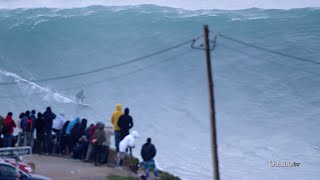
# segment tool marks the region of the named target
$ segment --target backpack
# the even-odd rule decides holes
[[[26,132],[31,132],[32,130],[32,119],[30,118],[28,118],[26,122],[25,129]]]

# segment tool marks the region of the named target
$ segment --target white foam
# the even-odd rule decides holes
[[[223,9],[227,10],[244,9],[256,7],[266,9],[289,9],[293,8],[316,7],[320,7],[320,1],[314,0],[284,0],[280,1],[276,0],[244,0],[240,1],[236,0],[227,0],[223,1],[213,0],[187,0],[182,2],[181,0],[124,0],[120,1],[116,0],[70,0],[66,1],[62,0],[31,0],[27,1],[23,0],[12,0],[8,1],[0,1],[0,9],[6,9],[29,8],[40,8],[44,7],[51,8],[74,8],[85,7],[94,5],[113,6],[142,5],[140,4],[151,4],[170,7],[187,9],[191,10],[204,9]]]
[[[231,21],[245,21],[254,20],[267,19],[271,17],[261,16],[263,17],[252,17],[238,18],[231,18]]]
[[[36,26],[41,23],[48,21],[49,20],[38,20],[40,21],[36,21],[34,24],[34,26]]]
[[[0,74],[1,74],[8,77],[13,77],[17,83],[20,82],[27,83],[25,84],[31,85],[31,89],[37,89],[43,92],[47,93],[45,97],[44,96],[44,100],[50,101],[52,99],[58,102],[67,103],[76,103],[75,101],[58,93],[54,92],[53,92],[49,89],[41,86],[33,82],[27,80],[16,74],[9,72],[8,72],[4,70],[0,70]],[[31,93],[28,91],[27,91],[27,92]]]

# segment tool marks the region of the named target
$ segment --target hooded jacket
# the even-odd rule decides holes
[[[44,112],[43,117],[45,121],[45,127],[46,131],[48,131],[52,130],[52,127],[53,121],[56,117],[56,116],[51,110],[51,108],[46,108],[48,109]]]
[[[103,143],[104,146],[110,146],[111,144],[110,137],[111,139],[111,137],[114,133],[112,129],[112,126],[110,125],[106,125],[104,129],[105,133],[105,141]]]
[[[131,129],[133,126],[133,122],[132,118],[129,114],[129,110],[130,109],[126,108],[124,114],[121,116],[120,117],[118,121],[118,126],[120,127],[120,131],[123,131],[128,132],[130,128]]]
[[[93,138],[94,139],[96,139],[96,142],[92,143],[95,145],[99,145],[101,146],[106,139],[105,134],[104,128],[104,124],[102,123],[98,123],[97,128],[94,133]]]
[[[118,123],[119,117],[123,115],[122,108],[121,104],[117,104],[116,107],[116,111],[114,111],[111,118],[111,122],[113,125],[114,130],[116,131],[120,131],[120,129],[118,125]]]
[[[66,130],[66,134],[69,135],[70,135],[71,131],[71,130],[75,124],[80,122],[80,118],[78,116],[77,118],[69,123]]]
[[[135,139],[139,137],[137,136],[139,136],[137,131],[133,131],[128,135],[120,142],[119,146],[119,150],[120,152],[124,152],[125,153],[127,148],[130,147],[134,148],[135,146]]]
[[[72,142],[77,142],[78,140],[81,136],[81,123],[79,122],[80,123],[76,123],[72,128],[70,132]]]
[[[53,121],[53,123],[52,128],[60,131],[61,130],[62,130],[63,125],[66,121],[65,117],[64,119],[64,113],[63,115],[62,113],[58,115]]]
[[[37,137],[42,137],[45,132],[45,123],[42,113],[38,113],[38,116],[36,122],[36,133]]]
[[[155,157],[156,153],[156,149],[154,145],[150,142],[148,142],[144,144],[141,149],[141,155],[144,161],[148,161],[153,159]]]
[[[16,123],[14,121],[11,116],[7,116],[4,120],[4,125],[8,127],[9,127],[9,129],[8,133],[11,134],[13,133],[13,128],[17,127],[16,126]]]
[[[80,134],[83,135],[84,134],[87,127],[87,119],[82,119],[81,121]]]

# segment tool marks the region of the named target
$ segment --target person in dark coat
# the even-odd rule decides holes
[[[129,131],[133,126],[133,120],[131,116],[129,114],[129,108],[125,108],[124,113],[124,114],[120,116],[118,121],[118,125],[120,129],[120,141],[124,139],[128,134],[129,136]]]
[[[64,154],[65,154],[65,149],[67,145],[68,141],[67,135],[66,134],[66,130],[70,122],[69,120],[65,122],[61,131],[61,153]]]
[[[149,175],[149,167],[151,166],[153,169],[154,175],[155,177],[159,177],[158,172],[156,166],[154,162],[154,158],[156,154],[156,150],[155,146],[151,143],[151,138],[148,138],[146,143],[142,146],[141,151],[141,155],[144,162],[143,161],[145,173],[146,175],[146,179],[148,179]]]
[[[87,119],[83,118],[85,119],[82,119],[81,123],[80,136],[84,135],[87,128]]]
[[[53,121],[56,117],[56,116],[52,111],[50,107],[47,107],[45,112],[44,112],[43,116],[45,123],[45,127],[46,139],[45,137],[46,142],[45,144],[46,154],[51,154],[51,150],[52,136],[52,127]]]
[[[37,146],[37,152],[38,154],[42,154],[43,150],[43,148],[45,141],[45,121],[43,117],[43,114],[40,112],[39,111],[37,115],[36,126],[36,138],[37,144],[36,142]]]
[[[34,143],[34,132],[36,128],[36,118],[37,120],[36,116],[36,112],[37,111],[33,110],[31,112],[30,118],[31,116],[32,122],[32,128],[31,141],[31,145],[29,146],[33,147]]]
[[[72,127],[70,135],[71,140],[70,144],[71,142],[70,146],[71,152],[72,153],[73,153],[75,147],[78,141],[81,136],[81,123],[79,122],[77,123]],[[71,154],[69,154],[71,155],[73,154]]]
[[[84,159],[86,155],[86,151],[88,147],[88,140],[86,136],[84,135],[82,135],[79,139],[75,146],[73,150],[73,155],[71,156],[75,159],[79,159],[80,160]]]

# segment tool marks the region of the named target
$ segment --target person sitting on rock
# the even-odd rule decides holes
[[[117,164],[116,164],[119,169],[120,167],[120,162],[122,158],[123,158],[126,153],[127,148],[134,148],[135,146],[135,139],[139,136],[137,131],[133,131],[128,135],[120,142],[119,147],[119,151],[117,159]]]

